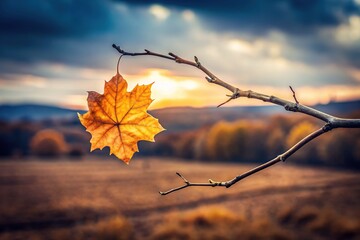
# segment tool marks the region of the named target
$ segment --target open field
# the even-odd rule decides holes
[[[44,161],[36,160],[18,161],[6,160],[0,162],[0,239],[200,239],[286,239],[360,239],[360,176],[359,172],[309,167],[300,167],[287,164],[280,164],[242,181],[230,188],[188,188],[166,196],[160,196],[158,192],[184,184],[174,173],[178,171],[191,181],[203,182],[210,178],[217,180],[227,180],[252,167],[253,165],[192,163],[173,159],[134,159],[129,166],[110,158],[104,159],[89,159],[74,161],[63,159]]]

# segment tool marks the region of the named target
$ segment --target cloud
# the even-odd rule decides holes
[[[37,71],[44,63],[61,64],[69,66],[101,69],[114,67],[114,60],[119,56],[110,45],[115,42],[134,50],[141,50],[146,46],[155,46],[161,43],[173,40],[172,36],[184,33],[189,25],[182,25],[184,21],[191,22],[194,18],[194,14],[190,11],[183,11],[175,16],[171,16],[170,10],[160,5],[154,4],[148,7],[136,7],[125,4],[99,0],[88,1],[84,0],[74,1],[60,0],[56,1],[36,0],[24,2],[20,0],[2,0],[0,4],[0,76],[23,73],[43,76],[44,70]],[[180,13],[183,21],[177,22]],[[182,41],[179,37],[176,41]],[[172,44],[164,44],[165,47]]]
[[[317,1],[287,0],[266,1],[268,0],[251,0],[241,1],[231,0],[202,2],[198,1],[163,0],[155,1],[133,0],[135,1],[120,1],[131,6],[136,6],[149,7],[154,3],[163,5],[166,9],[181,11],[190,11],[197,16],[197,20],[206,31],[210,32],[214,32],[219,35],[228,35],[234,34],[246,39],[248,41],[255,41],[260,38],[265,39],[272,38],[273,33],[283,35],[286,40],[286,45],[292,45],[292,50],[283,54],[289,60],[306,62],[315,65],[331,64],[348,65],[359,67],[360,62],[358,57],[360,49],[360,41],[358,41],[358,26],[360,15],[360,4],[353,0],[339,1],[315,0]],[[352,41],[352,46],[346,46],[342,43]]]
[[[180,45],[184,45],[194,50],[200,38],[204,42],[199,45],[209,45],[206,37],[198,36],[202,34],[225,36],[232,35],[248,42],[273,41],[273,34],[283,35],[282,40],[277,43],[288,47],[281,54],[289,60],[319,65],[335,61],[339,64],[349,64],[357,67],[360,45],[356,40],[352,46],[345,46],[342,42],[349,39],[346,34],[355,36],[360,5],[353,1],[341,1],[329,2],[324,0],[310,1],[284,0],[268,1],[264,0],[252,1],[235,1],[231,0],[202,2],[194,1],[143,1],[139,0],[129,1],[107,1],[95,0],[90,2],[85,0],[73,1],[62,0],[54,1],[37,0],[24,2],[19,0],[2,0],[0,4],[0,45],[1,73],[13,71],[14,65],[22,71],[30,71],[35,63],[50,62],[84,67],[109,68],[112,61],[109,56],[117,56],[110,46],[114,41],[135,50],[151,46],[162,46],[162,49],[180,51],[185,50]],[[237,51],[246,49],[237,40],[232,42],[233,49]],[[279,47],[274,46],[266,50],[270,54],[278,54]],[[324,35],[324,31],[332,32]]]
[[[281,0],[271,1],[260,0],[248,1],[182,1],[106,1],[96,0],[90,1],[80,0],[76,1],[60,0],[56,1],[36,0],[31,1],[3,0],[0,4],[0,80],[5,87],[5,82],[13,82],[11,89],[0,89],[1,98],[15,99],[20,95],[40,100],[40,92],[51,101],[56,101],[55,96],[79,96],[87,90],[101,90],[103,82],[114,74],[118,53],[110,47],[112,43],[118,44],[127,51],[141,52],[144,48],[166,54],[169,50],[191,60],[195,54],[205,66],[222,79],[242,88],[249,86],[262,89],[266,86],[287,89],[289,84],[299,89],[308,86],[315,89],[326,86],[343,86],[348,89],[359,84],[360,54],[360,42],[358,37],[359,13],[360,4],[350,0],[329,2],[324,0],[310,1]],[[171,72],[171,76],[191,77],[205,81],[203,73],[192,67],[177,64],[163,59],[143,56],[143,57],[124,57],[119,68],[124,75],[137,76],[145,69],[166,69]],[[205,95],[216,92],[222,96],[227,92],[208,85]],[[57,90],[56,94],[46,93]]]
[[[171,12],[166,8],[160,5],[155,4],[155,5],[150,6],[149,11],[151,14],[155,16],[158,20],[162,21],[166,20],[169,16]]]
[[[4,0],[0,2],[0,6],[2,10],[2,14],[0,15],[1,23],[0,25],[3,32],[5,30],[8,34],[17,34],[20,36],[32,36],[30,35],[50,37],[48,36],[59,37],[82,37],[95,32],[99,32],[103,29],[107,29],[110,22],[110,17],[108,14],[107,5],[102,1],[67,1],[63,0],[55,1],[45,1],[43,0],[29,1]]]
[[[82,42],[84,47],[90,49],[98,35],[102,35],[108,33],[113,27],[113,12],[108,2],[99,0],[89,1],[82,0],[74,1],[60,0],[56,1],[36,0],[32,1],[10,0],[2,0],[0,3],[0,61],[30,64],[43,61],[62,62],[76,63],[77,58],[73,54],[81,54]],[[86,62],[91,65],[91,60]]]
[[[211,1],[202,2],[202,1],[160,0],[153,2],[165,6],[194,10],[202,16],[206,22],[212,25],[219,31],[228,30],[234,31],[235,30],[247,31],[258,35],[267,33],[274,30],[292,34],[310,34],[317,31],[321,28],[337,26],[343,22],[346,17],[352,14],[359,14],[360,7],[356,2],[351,0],[343,1],[335,1],[319,0],[313,1],[291,0],[278,0],[274,1],[260,0],[251,0],[239,1],[235,0]],[[148,5],[153,3],[151,1],[139,0],[132,0],[130,1],[121,1],[129,4]]]

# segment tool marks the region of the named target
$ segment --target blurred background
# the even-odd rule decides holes
[[[322,126],[322,122],[297,113],[288,113],[282,108],[251,99],[237,99],[220,108],[215,107],[226,100],[227,90],[207,83],[202,71],[155,57],[123,57],[119,71],[129,83],[129,91],[137,84],[153,83],[151,112],[167,130],[157,135],[155,143],[139,142],[139,150],[128,167],[110,155],[107,148],[90,153],[90,135],[79,122],[77,114],[87,112],[87,91],[103,92],[104,82],[116,74],[117,52],[110,46],[115,43],[128,52],[142,52],[144,48],[164,54],[171,52],[188,59],[196,55],[202,64],[223,80],[244,90],[251,90],[292,100],[291,84],[300,103],[340,117],[360,118],[360,1],[291,0],[223,1],[192,2],[182,1],[47,1],[43,0],[23,1],[2,0],[0,7],[0,239],[240,239],[360,239],[360,213],[360,129],[336,129],[318,138],[292,156],[286,163],[261,172],[229,189],[206,188],[191,188],[162,197],[157,193],[183,184],[174,173],[178,170],[191,181],[228,180],[243,172],[280,154],[309,133]]]

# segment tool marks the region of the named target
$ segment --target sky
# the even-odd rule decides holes
[[[75,0],[0,0],[0,104],[15,103],[36,103],[80,109],[87,109],[87,91],[103,92],[104,82],[116,74],[116,65],[119,55],[110,45],[114,43],[129,52],[141,52],[145,49],[164,54],[171,52],[190,60],[196,55],[204,66],[221,79],[243,90],[251,90],[292,100],[289,84],[295,89],[299,101],[306,105],[356,99],[360,99],[360,0],[245,0],[199,1],[169,0],[149,1],[133,0],[129,1]],[[130,91],[136,84],[148,84],[154,82],[152,89],[154,101],[151,108],[182,106],[215,106],[226,100],[227,90],[216,85],[210,84],[204,79],[205,75],[196,68],[178,64],[164,59],[147,56],[130,57],[122,57],[119,70],[128,82]],[[227,106],[263,104],[257,100],[240,98],[230,102]]]

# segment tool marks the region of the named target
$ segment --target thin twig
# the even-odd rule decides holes
[[[294,91],[291,86],[289,86],[293,94],[294,102],[283,99],[273,96],[271,96],[249,90],[247,91],[241,90],[223,81],[217,77],[202,65],[196,56],[194,58],[195,62],[184,59],[172,53],[165,55],[149,51],[145,49],[145,52],[141,53],[132,53],[124,51],[120,47],[113,44],[112,46],[121,54],[124,56],[154,56],[174,61],[177,63],[189,65],[198,68],[207,75],[205,78],[209,83],[213,83],[221,86],[231,91],[233,95],[228,95],[229,99],[217,107],[219,107],[234,99],[241,97],[253,98],[259,100],[272,103],[283,107],[288,111],[299,112],[319,119],[325,122],[324,126],[308,135],[286,151],[273,159],[246,172],[228,181],[222,182],[214,181],[210,179],[208,183],[191,183],[179,173],[176,174],[185,182],[185,185],[171,189],[165,192],[160,192],[161,195],[165,195],[192,186],[207,186],[216,187],[214,186],[230,187],[241,180],[253,174],[269,167],[279,162],[284,161],[309,142],[323,134],[335,128],[360,128],[360,119],[349,119],[339,118],[325,113],[299,103],[297,99]]]
[[[240,90],[237,88],[236,88],[234,93],[231,95],[225,95],[229,97],[229,99],[222,103],[217,106],[217,108],[218,108],[232,100],[237,98],[241,95],[238,94],[240,94]]]
[[[289,87],[293,94],[293,97],[296,103],[299,104],[299,102],[296,97],[296,93],[295,92],[291,86],[289,86]]]
[[[206,186],[206,187],[210,186],[212,187],[219,186],[218,183],[214,182],[211,180],[210,179],[208,183],[194,183],[190,182],[179,173],[177,171],[176,174],[181,178],[182,178],[185,184],[182,186],[171,189],[165,192],[158,192],[162,195],[166,195],[173,192],[189,187],[194,186]]]

